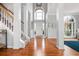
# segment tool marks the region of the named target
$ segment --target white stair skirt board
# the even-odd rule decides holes
[[[21,44],[21,48],[24,48],[25,47],[25,43],[21,38],[20,40]]]
[[[30,41],[30,37],[28,36],[26,36],[26,40],[24,42],[21,38],[20,40],[21,44],[21,48],[25,48],[25,47]]]

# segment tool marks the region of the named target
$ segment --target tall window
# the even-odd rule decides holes
[[[65,16],[64,19],[64,30],[65,36],[69,37],[67,36],[71,37],[69,36],[73,37],[75,34],[75,19],[70,16]]]
[[[34,19],[37,20],[44,20],[44,14],[43,10],[36,10],[35,14],[34,15]]]

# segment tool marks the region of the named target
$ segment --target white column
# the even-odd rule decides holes
[[[26,4],[24,3],[20,4],[22,5],[21,8],[22,8],[21,11],[21,20],[24,21],[24,33],[28,32],[27,31],[26,26],[27,23],[25,22],[27,21],[26,18]]]
[[[13,32],[14,30],[14,34],[13,47],[15,49],[17,49],[21,47],[20,44],[21,46],[20,42],[21,36],[21,4],[19,3],[15,3],[14,6],[14,28]]]
[[[28,36],[31,37],[31,17],[30,19],[31,15],[29,10],[28,13]]]
[[[56,17],[57,15],[57,47],[60,49],[64,49],[64,18],[63,15],[64,17],[63,10],[64,12],[63,8],[63,4],[58,4],[57,12]]]
[[[44,21],[45,19],[44,24],[44,35],[46,38],[46,12],[44,15]]]

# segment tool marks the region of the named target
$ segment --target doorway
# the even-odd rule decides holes
[[[34,29],[36,36],[42,36],[44,33],[44,23],[42,22],[36,22],[38,23],[34,23]]]
[[[45,28],[44,26],[45,24],[45,14],[43,10],[39,9],[35,11],[34,16],[34,21],[33,26],[34,24],[34,31],[36,35],[41,36],[43,35],[45,31],[44,32]]]

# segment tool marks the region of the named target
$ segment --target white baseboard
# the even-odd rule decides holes
[[[7,46],[7,48],[13,48],[13,46]]]
[[[56,39],[56,37],[47,37],[50,38]]]

